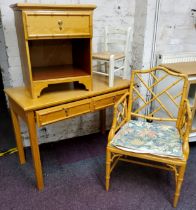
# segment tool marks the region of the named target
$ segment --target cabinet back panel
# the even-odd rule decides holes
[[[29,41],[29,47],[31,63],[32,67],[37,67],[54,66],[70,64],[72,64],[72,47],[71,40],[63,40],[59,39],[61,40],[33,40]]]

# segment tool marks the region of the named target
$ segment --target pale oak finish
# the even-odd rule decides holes
[[[80,11],[81,9],[85,11],[86,9],[87,11],[89,10],[97,7],[93,4],[61,4],[48,4],[24,3],[19,3],[9,6],[12,8],[16,8],[17,10],[17,7],[22,9],[25,10],[31,9],[32,10],[38,10],[47,9],[57,11],[55,10],[62,11],[71,10]]]
[[[138,70],[132,71],[131,83],[129,92],[122,96],[120,100],[115,104],[114,109],[114,114],[112,127],[109,133],[107,149],[106,156],[106,190],[109,191],[110,175],[119,160],[139,164],[145,166],[153,167],[170,171],[174,172],[176,180],[176,188],[173,202],[173,206],[176,207],[178,202],[179,197],[182,183],[189,154],[189,133],[191,122],[191,112],[189,104],[186,98],[186,94],[187,90],[188,82],[186,75],[174,73],[163,67],[155,67],[154,69],[146,70]],[[183,159],[165,157],[161,156],[142,153],[136,152],[138,151],[132,152],[126,151],[113,146],[110,143],[113,138],[119,129],[127,122],[133,118],[141,118],[152,121],[164,121],[175,122],[177,128],[181,137],[182,141]],[[173,104],[176,105],[176,99],[180,98],[179,105],[178,103],[176,107],[178,111],[176,117],[166,108],[163,102],[159,96],[164,95],[162,94],[166,94]],[[150,92],[152,97],[147,101],[138,90],[137,84],[143,85]],[[174,86],[183,81],[183,85],[182,89],[179,89],[179,94],[174,96],[169,93],[169,90]],[[150,110],[150,113],[143,112],[148,105],[153,104],[156,100],[160,106],[154,110]],[[165,83],[164,89],[160,93],[155,91],[158,84],[165,79]],[[144,81],[143,76],[143,75],[147,76],[147,79],[149,74],[154,80],[153,84],[150,85]],[[160,110],[164,110],[168,117],[161,118],[155,116]],[[176,80],[169,84],[166,83],[168,76],[173,76]],[[133,109],[133,104],[138,100],[140,100],[141,105]],[[163,72],[166,75],[159,77],[161,78],[157,77],[159,71]],[[144,161],[148,159],[148,162]]]
[[[48,5],[19,3],[11,6],[14,10],[17,33],[23,72],[24,82],[31,94],[32,98],[36,98],[40,96],[42,90],[52,84],[54,84],[77,81],[85,85],[86,89],[91,90],[92,88],[92,66],[91,62],[92,46],[92,20],[93,10],[97,7],[94,5]]]
[[[56,106],[51,108],[43,109],[39,111],[36,111],[36,115],[38,124],[38,126],[42,126],[45,125],[61,120],[80,115],[85,113],[92,112],[111,106],[125,93],[125,90],[120,90],[122,91],[117,91],[115,92],[93,97],[93,99],[86,99],[74,102],[73,102],[63,105]]]
[[[160,65],[167,68],[175,72],[185,74],[188,76],[195,76],[196,74],[196,62],[181,62],[177,63],[163,64]]]
[[[86,113],[93,112],[97,110],[101,110],[100,117],[100,123],[101,131],[104,132],[105,130],[105,110],[108,106],[112,106],[120,97],[128,91],[129,85],[129,81],[118,78],[115,79],[114,87],[109,88],[107,84],[107,78],[102,77],[101,80],[98,76],[94,76],[93,85],[93,91],[89,91],[83,90],[79,87],[68,84],[54,87],[53,91],[49,91],[43,94],[40,98],[32,99],[30,93],[25,87],[9,88],[5,90],[6,95],[7,94],[10,105],[16,140],[18,150],[19,158],[21,164],[25,163],[25,159],[23,146],[18,118],[21,117],[27,125],[29,130],[29,135],[34,165],[35,174],[37,182],[37,186],[39,190],[42,190],[44,186],[40,156],[37,136],[36,123],[40,126],[61,120],[80,115]]]
[[[19,160],[21,164],[24,164],[26,162],[25,157],[24,150],[22,142],[22,138],[20,133],[21,133],[19,121],[18,116],[12,108],[10,107],[11,112],[11,116],[13,124],[14,131],[15,135],[16,142],[19,155]]]
[[[26,115],[26,121],[29,133],[30,144],[31,146],[31,151],[33,159],[34,168],[35,170],[35,174],[37,182],[38,189],[41,190],[44,188],[44,185],[42,171],[42,167],[40,158],[40,154],[38,144],[37,133],[35,119],[34,113],[33,111],[29,111],[25,113]]]
[[[91,15],[91,12],[82,12],[74,11],[72,12],[53,12],[51,17],[51,13],[39,12],[26,12],[25,15],[27,27],[27,36],[29,39],[46,37],[50,37],[54,36],[59,37],[76,37],[78,36],[87,37],[91,36],[92,33],[90,25],[91,21],[90,19]]]

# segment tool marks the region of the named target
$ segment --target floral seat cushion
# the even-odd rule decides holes
[[[156,123],[151,123],[133,120],[128,121],[116,134],[111,142],[111,145],[123,150],[140,153],[147,153],[160,156],[171,157],[183,159],[182,142],[178,131],[175,127]]]

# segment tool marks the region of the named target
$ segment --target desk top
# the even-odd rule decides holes
[[[74,101],[88,98],[116,91],[124,89],[129,88],[130,82],[129,80],[124,80],[119,77],[115,77],[114,86],[109,88],[108,83],[108,78],[104,76],[94,75],[93,76],[93,89],[94,90],[90,91],[85,90],[83,86],[81,87],[80,85],[76,87],[74,87],[72,83],[66,83],[58,85],[57,84],[51,88],[49,87],[45,90],[42,92],[40,97],[36,99],[32,99],[30,95],[28,90],[24,87],[22,87],[8,88],[4,90],[6,94],[24,110],[27,111],[40,109]]]
[[[175,72],[186,74],[188,76],[195,76],[196,74],[196,62],[181,62],[177,63],[173,63],[165,64],[161,64],[161,66],[165,67]]]

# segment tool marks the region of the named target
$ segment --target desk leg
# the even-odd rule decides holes
[[[14,130],[16,141],[19,157],[19,160],[21,164],[24,164],[26,162],[25,157],[22,139],[21,137],[21,133],[19,121],[18,116],[12,109],[11,107],[10,112],[11,110],[11,116]]]
[[[102,134],[104,134],[106,131],[106,109],[102,109],[101,111],[100,109],[100,129]]]
[[[41,164],[39,148],[38,144],[37,133],[35,121],[34,114],[32,111],[26,113],[27,124],[29,132],[30,142],[31,146],[31,150],[33,159],[34,166],[36,179],[37,181],[37,186],[39,190],[42,190],[44,187],[43,179],[42,168]]]

